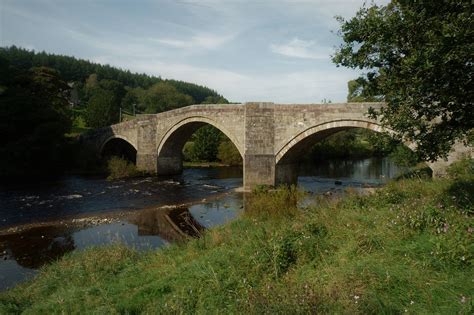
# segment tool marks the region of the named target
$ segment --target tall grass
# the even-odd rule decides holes
[[[315,313],[375,314],[473,314],[474,285],[473,196],[468,188],[458,185],[459,181],[449,179],[426,181],[413,179],[394,182],[370,196],[354,196],[334,201],[325,199],[313,206],[298,210],[294,203],[299,193],[294,189],[261,190],[254,193],[248,201],[245,215],[230,224],[206,231],[202,237],[184,244],[176,244],[163,250],[140,253],[121,247],[101,247],[73,253],[43,269],[36,279],[0,295],[0,313],[253,313],[284,314]],[[472,183],[472,177],[466,176],[461,180]]]

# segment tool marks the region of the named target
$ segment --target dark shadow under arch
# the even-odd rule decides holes
[[[113,156],[119,157],[136,164],[137,152],[134,146],[127,141],[121,138],[115,137],[117,138],[112,138],[106,141],[103,145],[100,154],[102,159],[108,159]]]

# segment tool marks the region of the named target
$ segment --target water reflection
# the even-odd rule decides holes
[[[386,182],[388,179],[393,178],[402,172],[404,169],[398,166],[389,159],[387,158],[370,158],[366,159],[343,159],[345,160],[338,159],[322,161],[312,165],[300,165],[300,177],[306,177],[310,176],[323,178],[344,179],[350,179],[354,182],[360,181],[376,183],[378,184]]]
[[[45,263],[61,257],[66,253],[75,249],[74,241],[72,237],[72,232],[67,227],[61,226],[49,226],[45,227],[36,227],[19,233],[4,235],[0,236],[0,252],[3,253],[3,259],[14,259],[20,265],[25,268],[36,269],[40,267]]]
[[[188,208],[175,208],[164,210],[148,209],[141,211],[130,219],[129,222],[137,226],[138,230],[137,233],[139,236],[158,235],[169,242],[178,241],[188,237],[198,237],[205,228],[195,220],[191,214]]]

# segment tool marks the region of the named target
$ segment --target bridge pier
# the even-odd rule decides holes
[[[256,187],[254,186],[261,185],[267,185],[271,186],[275,185],[275,160],[274,155],[253,155],[247,154],[244,158],[243,174],[244,190],[249,191]]]
[[[275,166],[274,143],[274,107],[273,103],[247,103],[245,106],[245,131],[244,159],[243,157],[244,167],[243,171],[244,175],[244,190],[250,190],[259,185],[275,185]]]
[[[155,154],[146,154],[140,152],[140,150],[137,154],[136,163],[137,169],[140,171],[145,171],[145,172],[153,174],[157,172],[157,162],[156,164],[157,159],[157,155]]]
[[[183,164],[182,157],[180,156],[174,156],[168,157],[164,156],[166,157],[158,157],[157,160],[157,172],[156,170],[157,175],[177,175],[182,173],[183,169]]]

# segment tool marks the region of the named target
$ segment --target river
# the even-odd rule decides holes
[[[1,187],[0,194],[0,292],[34,276],[40,267],[74,250],[81,250],[91,246],[121,243],[139,250],[155,249],[191,237],[198,237],[203,230],[232,220],[244,211],[242,194],[235,189],[242,186],[242,169],[238,167],[223,167],[219,168],[195,168],[185,169],[182,175],[167,177],[151,177],[114,181],[108,181],[102,178],[89,178],[70,176],[53,181],[25,183],[15,186]],[[368,186],[379,186],[402,171],[387,158],[369,158],[371,159],[326,161],[302,169],[298,181],[298,186],[307,191],[317,194],[328,193],[342,193],[346,188],[361,189]]]

